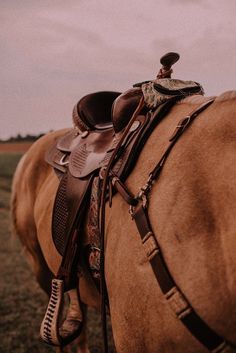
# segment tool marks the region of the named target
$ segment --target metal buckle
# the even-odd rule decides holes
[[[152,187],[153,182],[152,178],[152,174],[150,174],[148,179],[145,185],[140,188],[140,191],[138,195],[138,198],[141,199],[143,198],[143,195],[147,195],[150,191]]]
[[[181,121],[179,123],[177,126],[177,128],[180,128],[185,129],[188,124],[189,124],[190,120],[191,117],[189,115],[187,116]]]
[[[65,161],[66,157],[67,159],[67,154],[64,154],[61,158],[59,162],[59,164],[63,166],[69,164],[69,161]]]

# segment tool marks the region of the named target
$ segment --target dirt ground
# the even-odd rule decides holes
[[[39,338],[39,329],[45,310],[47,303],[47,298],[36,282],[32,273],[25,259],[23,250],[17,238],[11,236],[10,224],[9,204],[11,188],[12,174],[19,159],[22,154],[11,153],[6,154],[0,154],[0,271],[1,275],[0,288],[0,353],[44,353],[55,352],[54,348],[48,346],[41,342]],[[90,308],[88,315],[88,341],[92,353],[98,353],[102,352],[102,332],[100,322],[100,314]],[[110,353],[115,352],[111,341],[110,340]],[[111,329],[109,329],[110,335],[111,338]],[[74,347],[73,352],[77,352]]]

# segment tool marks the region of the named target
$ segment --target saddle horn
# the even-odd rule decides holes
[[[162,65],[162,66],[157,76],[158,79],[165,78],[171,78],[171,74],[173,73],[172,66],[179,60],[180,56],[178,53],[172,52],[167,53],[161,57],[160,62]]]

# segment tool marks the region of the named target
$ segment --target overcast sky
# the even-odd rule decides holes
[[[100,90],[109,90],[126,91],[134,82],[154,78],[159,68],[159,58],[168,51],[176,51],[180,53],[181,58],[174,68],[174,78],[198,81],[202,84],[207,95],[218,94],[230,89],[235,89],[236,45],[235,37],[236,31],[236,0],[65,0],[0,0],[0,78],[1,82],[0,105],[0,138],[6,138],[11,135],[43,132],[72,125],[71,118],[72,108],[79,98],[88,93]]]

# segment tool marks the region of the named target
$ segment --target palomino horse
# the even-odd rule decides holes
[[[235,133],[236,91],[221,94],[211,106],[201,113],[176,144],[169,156],[159,180],[154,185],[150,195],[149,211],[152,228],[157,239],[168,267],[177,284],[200,317],[215,331],[233,346],[236,346],[236,269],[235,204],[236,188]],[[113,198],[112,207],[106,209],[105,273],[115,345],[118,353],[203,353],[208,351],[199,343],[173,314],[156,281],[149,262],[146,256],[136,227],[128,212],[130,208],[117,193]],[[34,272],[43,289],[48,290],[52,273],[56,274],[60,261],[60,257],[53,244],[50,233],[53,202],[58,184],[58,180],[52,169],[44,162],[44,154],[48,147],[63,131],[57,131],[44,136],[33,145],[20,162],[14,177],[12,197],[12,211],[14,227],[32,261]],[[150,136],[133,171],[127,180],[127,185],[133,193],[137,193],[167,146],[169,138],[180,119],[186,116],[206,99],[201,96],[187,97],[175,105]],[[96,307],[99,306],[99,297],[85,269],[83,278],[80,282],[80,292],[82,303]],[[87,349],[82,335],[78,350],[83,353]]]

